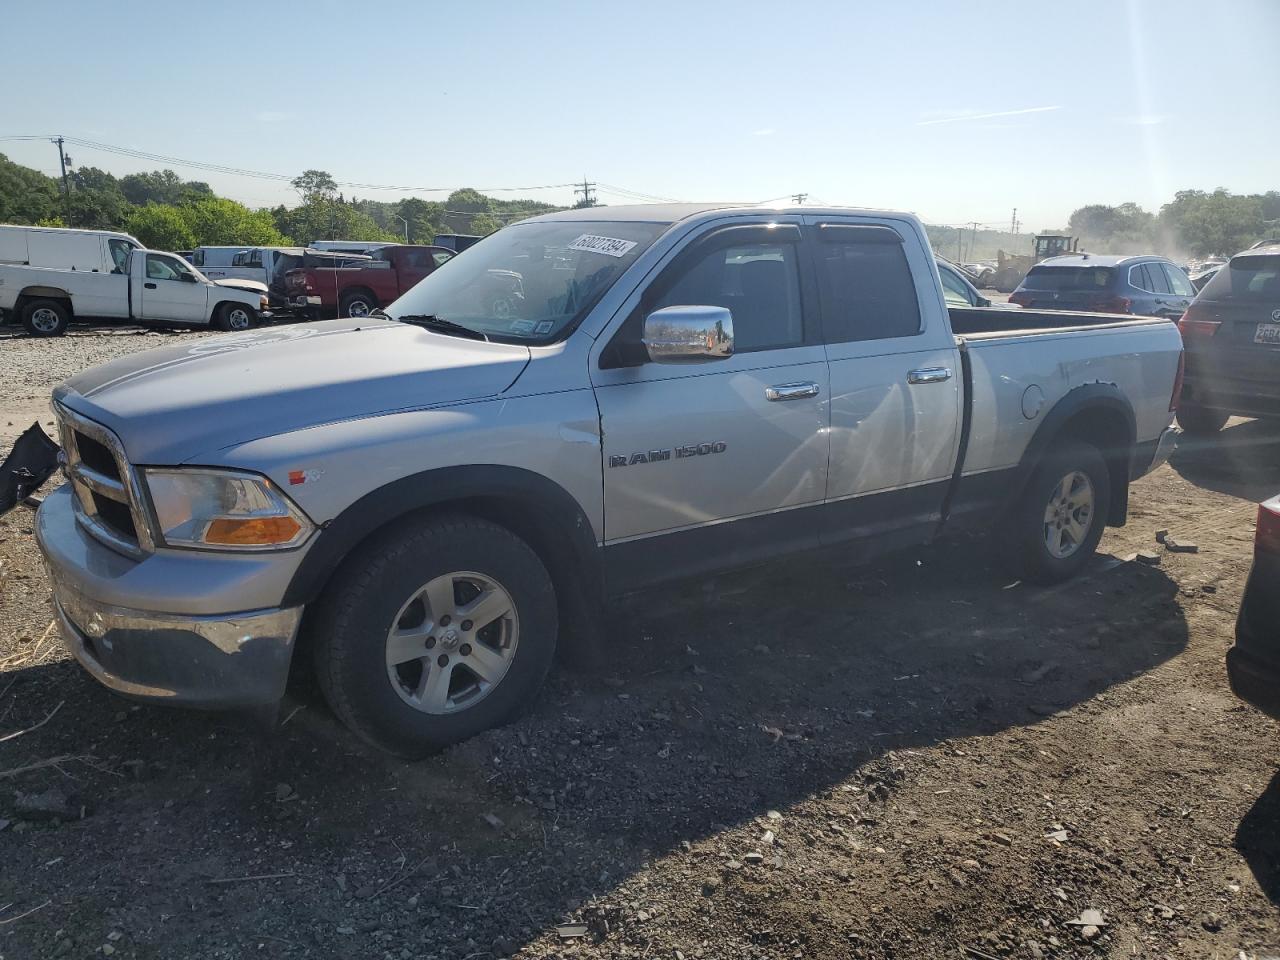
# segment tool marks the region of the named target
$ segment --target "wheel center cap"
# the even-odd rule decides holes
[[[459,635],[455,629],[449,629],[442,636],[440,642],[442,646],[448,649],[453,649],[458,645],[459,639]]]

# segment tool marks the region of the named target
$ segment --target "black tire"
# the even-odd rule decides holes
[[[1080,441],[1070,440],[1055,445],[1044,457],[1033,473],[1011,517],[1008,531],[1009,555],[1015,574],[1027,581],[1042,584],[1058,583],[1074,576],[1091,560],[1106,525],[1111,481],[1105,460],[1097,447]],[[1073,474],[1081,474],[1087,477],[1092,493],[1092,505],[1083,536],[1067,556],[1054,555],[1047,540],[1053,535],[1052,524],[1046,522],[1046,514],[1060,483]],[[1078,520],[1083,520],[1078,507],[1070,513]]]
[[[1176,418],[1178,424],[1185,433],[1195,436],[1211,436],[1221,431],[1230,417],[1229,413],[1204,407],[1194,403],[1181,403],[1177,411]]]
[[[228,302],[220,305],[216,312],[213,324],[218,330],[240,332],[251,329],[257,323],[257,313],[248,305],[236,302]]]
[[[554,658],[558,629],[557,604],[551,578],[537,554],[522,540],[503,527],[471,516],[449,515],[408,523],[374,539],[356,552],[339,570],[318,606],[309,613],[309,636],[319,685],[332,709],[351,730],[374,746],[406,758],[418,758],[510,721],[532,704]],[[519,632],[506,673],[477,702],[450,713],[427,713],[408,704],[392,684],[386,657],[388,635],[408,599],[434,578],[465,570],[493,578],[510,595]]]
[[[343,294],[340,301],[339,312],[339,317],[365,318],[379,307],[378,302],[372,294],[366,291],[357,290],[348,292]]]
[[[28,302],[23,308],[22,317],[23,326],[32,337],[48,337],[65,335],[70,322],[70,312],[65,303],[50,299],[36,299]]]

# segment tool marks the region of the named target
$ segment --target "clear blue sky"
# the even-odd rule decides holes
[[[1275,97],[1280,0],[1047,2],[880,0],[681,2],[350,2],[85,3],[53,1],[6,5],[5,86],[0,135],[62,133],[168,156],[291,175],[315,166],[343,181],[454,188],[561,184],[583,178],[675,200],[760,201],[802,191],[821,201],[914,210],[933,223],[1006,222],[1015,205],[1026,230],[1061,226],[1072,209],[1087,202],[1136,201],[1154,211],[1180,188],[1280,189],[1280,100]],[[295,201],[288,184],[174,168],[252,206]],[[57,150],[45,142],[0,142],[0,153],[53,174]],[[73,160],[123,174],[159,165],[76,147]],[[570,188],[513,194],[571,203]],[[396,199],[403,191],[356,190],[371,199]],[[601,201],[627,202],[602,188]]]

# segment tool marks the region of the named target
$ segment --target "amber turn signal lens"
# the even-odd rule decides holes
[[[237,519],[221,518],[211,522],[204,536],[204,542],[213,545],[247,546],[260,545],[266,546],[288,543],[296,537],[301,528],[297,520],[290,516]]]

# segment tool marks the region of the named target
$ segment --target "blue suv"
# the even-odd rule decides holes
[[[1186,273],[1169,259],[1155,256],[1123,256],[1080,253],[1046,259],[1033,267],[1008,300],[1027,308],[1109,312],[1179,319],[1195,297],[1196,291]]]

